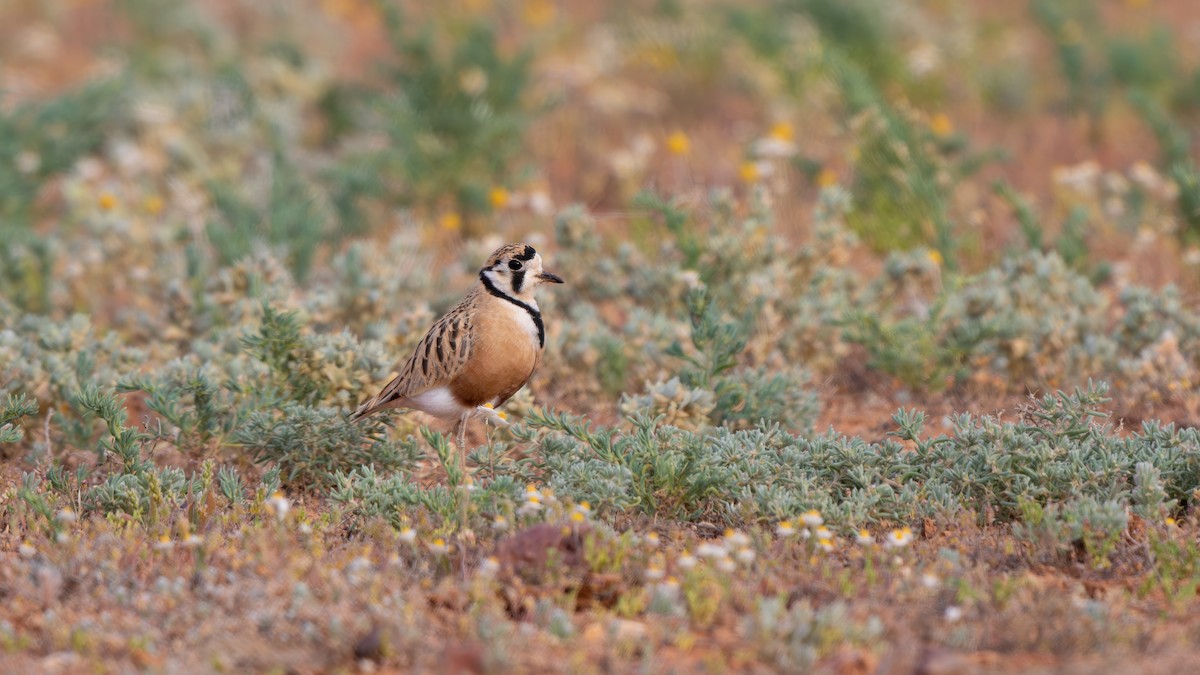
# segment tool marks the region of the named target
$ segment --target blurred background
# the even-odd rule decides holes
[[[96,210],[136,215],[130,236],[173,232],[219,264],[235,260],[257,241],[286,251],[288,266],[300,275],[352,236],[385,236],[403,222],[418,223],[438,246],[492,233],[546,232],[554,212],[576,202],[605,217],[599,227],[627,234],[636,195],[647,189],[699,203],[713,187],[744,194],[763,186],[786,234],[804,234],[819,187],[836,183],[850,188],[859,207],[850,224],[876,251],[930,245],[950,264],[980,268],[1008,246],[1087,234],[1104,253],[1124,252],[1142,229],[1172,236],[1154,265],[1132,271],[1154,284],[1177,276],[1174,240],[1187,243],[1199,227],[1192,139],[1200,103],[1200,12],[1187,0],[1036,1],[1019,3],[849,0],[576,2],[548,0],[405,2],[389,0],[7,0],[0,9],[0,211],[9,243],[23,232],[65,232]],[[1034,234],[1020,216],[1025,204],[1042,214]]]

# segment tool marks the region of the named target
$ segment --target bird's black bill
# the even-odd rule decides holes
[[[551,273],[543,271],[537,275],[539,280],[554,283],[562,284],[565,281],[560,277]]]

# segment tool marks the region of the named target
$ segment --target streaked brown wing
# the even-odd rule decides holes
[[[435,323],[422,339],[398,375],[394,378],[374,397],[366,401],[350,415],[350,419],[357,419],[394,406],[408,397],[418,394],[440,384],[447,383],[461,373],[469,359],[472,346],[472,323],[468,305],[473,298],[472,294]]]

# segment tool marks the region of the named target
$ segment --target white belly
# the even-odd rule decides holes
[[[405,407],[418,410],[439,418],[458,420],[468,409],[458,402],[448,387],[442,385],[408,398]]]

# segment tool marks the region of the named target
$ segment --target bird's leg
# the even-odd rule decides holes
[[[457,463],[460,479],[460,483],[458,487],[460,491],[459,500],[460,509],[459,510],[460,530],[467,531],[469,526],[470,484],[465,463],[466,447],[466,427],[472,411],[466,411],[462,415],[455,429],[457,436]]]
[[[465,457],[466,429],[468,420],[470,416],[470,412],[464,412],[457,426],[457,444],[462,460],[460,468],[465,468]]]

